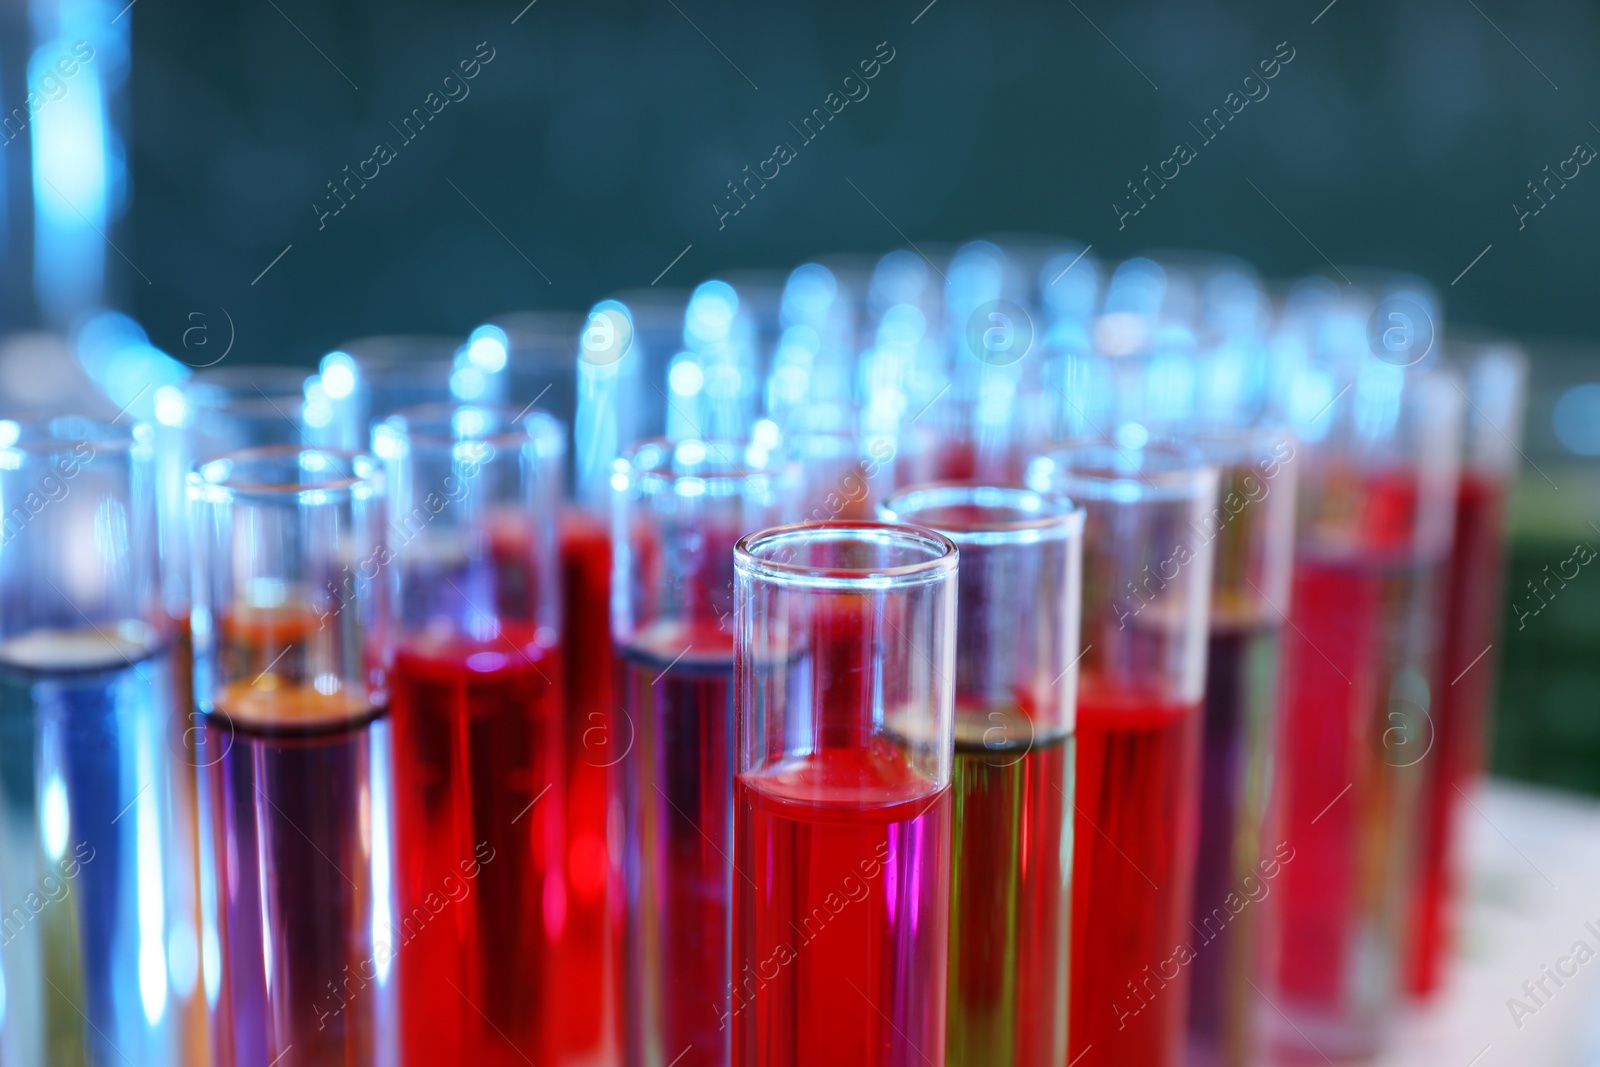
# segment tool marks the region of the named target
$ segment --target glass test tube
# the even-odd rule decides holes
[[[631,449],[616,463],[614,525],[613,634],[618,653],[619,721],[612,740],[624,753],[614,782],[621,792],[624,914],[626,1061],[631,1067],[722,1067],[728,1062],[729,922],[732,839],[734,608],[734,543],[745,534],[778,523],[795,495],[793,474],[749,442],[648,440]]]
[[[504,402],[517,410],[531,403],[565,421],[570,435],[571,425],[566,416],[576,407],[575,361],[580,330],[585,324],[586,318],[567,311],[525,311],[502,315],[473,330],[467,341],[469,355],[473,344],[480,345],[479,365],[495,364],[493,345],[500,345],[504,353]],[[569,442],[567,461],[571,463],[576,453]]]
[[[393,735],[397,898],[401,924],[448,908],[449,918],[403,934],[397,961],[402,1056],[409,1062],[508,1064],[556,1059],[558,950],[566,923],[564,723],[561,600],[556,533],[565,432],[548,414],[466,405],[438,404],[402,410],[374,428],[374,450],[385,463],[389,505],[388,534],[394,583],[390,719]]]
[[[582,321],[564,313],[528,312],[504,316],[472,332],[468,346],[498,342],[505,344],[507,391],[514,404],[537,403],[570,427],[566,471],[569,498],[558,521],[566,700],[567,841],[564,862],[567,874],[568,905],[561,946],[561,1007],[556,1022],[567,1055],[615,1058],[618,1040],[616,939],[609,928],[608,883],[611,877],[608,806],[610,770],[618,759],[612,721],[614,673],[609,617],[611,577],[610,514],[612,465],[638,398],[629,392],[644,383],[629,375],[643,359],[629,309],[613,299],[596,304]],[[651,304],[669,321],[673,352],[682,344],[682,303],[673,310]]]
[[[302,443],[306,433],[304,389],[308,372],[292,367],[239,365],[202,370],[184,384],[182,391],[193,461],[201,464],[228,452],[261,446]]]
[[[948,539],[930,530],[865,521],[786,526],[747,536],[737,544],[736,776],[732,982],[718,1023],[733,1032],[733,1062],[741,1067],[787,1067],[848,1062],[883,1067],[941,1063],[945,1024],[957,550]]]
[[[472,342],[449,336],[413,335],[386,335],[357,339],[324,356],[319,365],[321,390],[331,408],[326,438],[346,448],[366,449],[373,425],[402,409],[449,399],[463,403],[494,404],[505,400],[507,355],[503,341],[481,334]]]
[[[1294,846],[1283,837],[1278,799],[1282,786],[1280,661],[1294,537],[1297,445],[1286,427],[1207,428],[1190,438],[1219,473],[1217,502],[1194,534],[1213,543],[1214,561],[1204,701],[1199,844],[1190,929],[1195,935],[1189,1007],[1189,1062],[1220,1067],[1250,1067],[1259,1061],[1259,1021],[1269,1009],[1256,992],[1269,986],[1277,944],[1272,882]]]
[[[575,434],[581,441],[591,434],[614,435],[615,445],[602,470],[588,472],[609,495],[611,471],[610,461],[635,442],[669,434],[670,410],[670,374],[675,358],[685,347],[685,317],[691,297],[690,291],[646,289],[627,292],[593,306],[585,325],[584,345],[599,354],[593,365],[615,366],[615,373],[599,375],[589,388],[603,388],[615,398],[608,404],[589,409],[606,424],[604,429],[586,428],[582,416],[575,423]],[[593,395],[587,388],[579,399],[580,411]],[[580,495],[589,483],[581,471],[578,480]]]
[[[164,518],[174,529],[163,537],[171,547],[164,555],[163,579],[173,590],[175,693],[178,701],[174,727],[175,747],[190,769],[203,766],[204,718],[195,707],[193,687],[193,645],[190,624],[190,564],[187,477],[193,467],[240,448],[301,444],[312,430],[305,415],[306,370],[282,366],[223,365],[198,371],[179,387],[164,387],[156,393],[156,414],[170,451],[162,478],[173,505]],[[199,775],[190,770],[175,781],[174,806],[185,813],[192,837],[174,842],[171,866],[188,872],[187,881],[174,878],[174,888],[191,886],[176,922],[193,913],[197,947],[210,919],[211,940],[215,943],[215,888],[209,877],[213,867],[207,859],[211,817],[199,792]],[[207,1023],[213,1005],[197,995],[192,1020],[185,1025],[186,1062],[205,1064],[212,1042]],[[218,987],[214,976],[210,981],[189,983],[197,992]],[[196,962],[215,970],[216,960],[202,961],[196,948]]]
[[[784,455],[798,464],[802,480],[800,513],[803,521],[864,520],[873,516],[879,503],[891,493],[897,475],[895,437],[889,433],[864,433],[854,426],[827,431],[805,430],[791,434],[782,440]]]
[[[173,814],[173,689],[170,624],[158,589],[156,508],[151,427],[125,429],[72,416],[30,422],[0,421],[0,830],[0,1060],[8,1064],[177,1064],[180,1045],[168,948],[175,917],[167,852],[181,826]],[[183,960],[192,984],[195,959]]]
[[[394,911],[385,603],[390,559],[384,538],[382,474],[365,454],[276,446],[231,453],[205,464],[190,477],[194,593],[195,693],[205,726],[199,742],[216,898],[205,953],[217,962],[214,1007],[215,1062],[240,1067],[269,1067],[293,1050],[296,1061],[355,1067],[395,1062],[394,962],[422,917]]]
[[[1182,1061],[1191,959],[1189,920],[1197,842],[1202,698],[1214,544],[1197,534],[1216,503],[1217,473],[1190,447],[1155,440],[1139,448],[1092,443],[1056,450],[1032,463],[1028,482],[1037,492],[1066,495],[1085,509],[1081,670],[1077,707],[1077,816],[1074,829],[1070,1055],[1079,1056],[1092,1046],[1114,1061],[1165,1067]]]
[[[1266,1016],[1281,1055],[1365,1056],[1379,1048],[1395,1015],[1421,821],[1421,786],[1437,711],[1436,600],[1454,526],[1461,394],[1453,372],[1401,366],[1363,355],[1343,380],[1325,363],[1308,364],[1298,382],[1294,430],[1304,443],[1288,631],[1284,633],[1285,840],[1295,853],[1278,878],[1274,896],[1283,925],[1273,1010]]]
[[[556,520],[562,595],[562,645],[565,697],[566,838],[561,862],[566,873],[567,909],[559,951],[561,980],[555,991],[561,1006],[554,1019],[564,1056],[615,1059],[619,1041],[616,984],[620,966],[607,903],[610,878],[609,775],[620,748],[611,747],[614,673],[610,628],[611,547],[609,518],[611,465],[618,452],[620,361],[632,348],[632,321],[612,300],[596,305],[582,321],[565,314],[532,312],[506,316],[474,331],[469,345],[499,335],[506,345],[509,390],[514,406],[536,402],[570,428],[565,476],[569,495]]]
[[[1426,995],[1438,989],[1451,932],[1450,910],[1459,885],[1457,825],[1461,796],[1484,771],[1490,708],[1494,694],[1504,578],[1507,510],[1520,459],[1518,448],[1524,406],[1527,371],[1526,357],[1513,345],[1489,343],[1462,348],[1451,355],[1464,371],[1467,410],[1454,533],[1440,609],[1443,623],[1437,711],[1433,714],[1434,749],[1423,765],[1426,777],[1421,869],[1409,929],[1408,987],[1413,994]],[[1545,577],[1548,596],[1571,576]]]
[[[945,329],[952,362],[952,389],[941,430],[937,462],[938,478],[991,484],[1005,480],[1015,431],[1013,413],[1024,360],[1033,348],[1034,320],[1026,308],[1030,280],[1002,250],[988,241],[974,241],[962,246],[949,262],[945,288]]]
[[[884,504],[881,518],[936,529],[959,547],[948,998],[945,1055],[951,1064],[1060,1066],[1066,1063],[1078,634],[1084,513],[1068,500],[1013,488],[937,484],[909,489]]]

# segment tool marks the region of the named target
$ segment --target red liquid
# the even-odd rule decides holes
[[[611,545],[609,535],[598,519],[571,509],[561,517],[560,546],[564,596],[563,610],[566,699],[567,840],[565,861],[569,894],[566,929],[559,956],[561,979],[557,986],[564,1051],[570,1056],[595,1055],[615,1057],[614,1039],[605,1032],[606,1020],[616,1016],[614,944],[608,930],[608,881],[610,874],[608,825],[610,769],[622,756],[613,721],[614,661],[610,630]]]
[[[715,625],[688,627],[664,623],[645,632],[620,656],[620,689],[626,722],[618,727],[621,743],[632,743],[619,767],[624,819],[624,887],[628,915],[625,974],[627,1063],[676,1063],[676,1067],[717,1067],[728,1062],[728,1031],[722,1024],[729,992],[730,869],[732,853],[732,694],[733,652],[731,638]]]
[[[1460,795],[1483,770],[1488,713],[1493,691],[1495,653],[1487,650],[1498,639],[1503,563],[1504,488],[1496,478],[1481,472],[1463,471],[1458,494],[1454,547],[1448,567],[1444,606],[1443,667],[1434,717],[1434,749],[1423,765],[1427,775],[1421,866],[1410,926],[1411,938],[1406,979],[1411,992],[1424,996],[1438,988],[1450,925],[1447,912],[1454,890],[1457,809]]]
[[[415,638],[396,652],[391,685],[395,775],[398,924],[417,926],[397,954],[403,1055],[411,1063],[519,1064],[551,1061],[556,1046],[555,955],[565,924],[566,894],[560,859],[564,812],[561,651],[542,645],[525,628],[488,641]]]
[[[932,474],[935,481],[971,482],[979,475],[979,458],[975,442],[966,437],[947,437],[940,440],[935,449]]]
[[[865,1065],[872,1067],[941,1067],[944,1055],[949,789],[934,791],[908,766],[900,746],[880,736],[868,749],[825,749],[736,780],[737,842],[734,923],[736,974],[728,1023],[735,1033],[734,1062],[742,1067]]]
[[[1303,550],[1294,565],[1292,622],[1284,633],[1286,785],[1284,837],[1296,852],[1281,874],[1276,894],[1282,925],[1277,1004],[1295,1023],[1279,1031],[1280,1042],[1300,1047],[1308,1042],[1330,1055],[1358,1055],[1377,1045],[1383,1020],[1392,1010],[1401,908],[1409,889],[1418,783],[1428,736],[1412,736],[1406,718],[1411,707],[1390,699],[1417,623],[1412,616],[1425,575],[1420,567],[1388,565],[1370,559],[1322,558]]]
[[[364,838],[385,726],[373,711],[343,695],[328,696],[307,687],[258,689],[236,682],[217,701],[215,713],[206,716],[202,749],[210,761],[204,768],[217,874],[220,992],[214,1018],[216,1062],[227,1067],[263,1067],[284,1061],[363,1067],[378,1061],[382,1036],[394,1008],[376,978],[387,973],[388,950],[373,934],[381,906],[379,885],[389,877]]]
[[[958,707],[952,791],[953,816],[946,1054],[951,1065],[1033,1065],[1063,1067],[1066,1061],[1066,1024],[1075,748],[1071,734],[1036,734],[1031,716],[1017,708]]]
[[[1092,1050],[1096,1062],[1156,1067],[1179,1064],[1182,1055],[1190,968],[1174,953],[1195,938],[1188,926],[1196,850],[1199,773],[1200,705],[1175,703],[1151,693],[1116,689],[1086,676],[1078,695],[1077,818],[1075,824],[1070,1032],[1070,1059]]]

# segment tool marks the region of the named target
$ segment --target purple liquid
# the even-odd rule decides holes
[[[271,692],[270,699],[224,697],[206,720],[204,748],[215,760],[206,770],[219,903],[218,932],[223,970],[216,1022],[217,1063],[229,1067],[260,1067],[291,1062],[360,1067],[388,1061],[383,1049],[393,1028],[391,965],[413,933],[388,914],[392,880],[385,823],[389,798],[384,764],[388,725],[369,709],[305,688]]]
[[[729,1031],[721,1022],[729,995],[732,828],[732,651],[730,638],[714,627],[655,626],[622,651],[620,674],[625,722],[616,727],[617,742],[632,745],[620,766],[624,812],[625,974],[628,1064],[676,1063],[676,1067],[722,1067],[729,1059]]]
[[[1252,625],[1214,619],[1209,642],[1203,729],[1201,824],[1191,933],[1196,937],[1190,1000],[1188,1064],[1193,1067],[1252,1063],[1251,1005],[1254,995],[1249,983],[1262,984],[1266,909],[1260,903],[1270,891],[1257,864],[1272,849],[1269,796],[1277,743],[1276,684],[1280,628],[1273,625]],[[1227,906],[1229,895],[1248,902],[1237,913]]]

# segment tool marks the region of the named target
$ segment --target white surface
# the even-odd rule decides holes
[[[1378,1062],[1387,1067],[1600,1067],[1600,934],[1585,928],[1587,922],[1600,932],[1600,802],[1588,798],[1494,780],[1477,790],[1462,815],[1469,868],[1456,946],[1445,987],[1431,1005],[1410,1012],[1390,1053]],[[1559,987],[1546,978],[1551,995],[1537,993],[1544,1005],[1535,1005],[1521,987],[1542,977],[1542,968],[1569,954],[1579,940],[1597,953]],[[1537,1010],[1515,1022],[1507,1000],[1514,997]]]

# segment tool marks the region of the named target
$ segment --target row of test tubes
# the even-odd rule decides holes
[[[1247,1065],[1358,1060],[1382,1049],[1403,999],[1435,990],[1450,934],[1456,805],[1483,766],[1506,497],[1515,476],[1524,364],[1512,345],[1450,343],[1433,293],[1413,278],[1269,288],[1236,260],[1169,255],[1104,267],[1069,243],[1010,241],[710,281],[687,293],[623,293],[578,316],[531,312],[485,323],[465,338],[371,337],[326,354],[315,371],[229,366],[203,371],[107,424],[72,416],[0,423],[0,1064],[611,1063],[642,1067],[854,1063]]]

